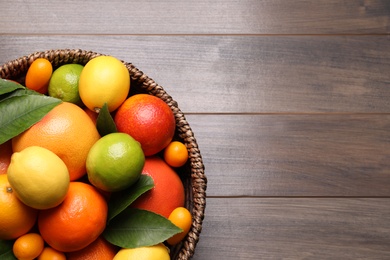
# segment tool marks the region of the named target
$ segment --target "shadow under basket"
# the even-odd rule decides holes
[[[204,173],[204,167],[201,155],[195,138],[191,128],[184,115],[179,108],[178,105],[166,91],[154,81],[130,63],[122,61],[128,70],[131,81],[131,90],[130,94],[141,93],[145,93],[156,96],[169,105],[175,115],[176,125],[176,130],[174,139],[183,142],[186,146],[189,152],[189,159],[186,165],[176,170],[183,182],[185,189],[185,207],[191,212],[193,220],[191,228],[188,234],[182,242],[170,248],[171,259],[179,260],[190,259],[194,254],[196,245],[200,236],[206,203],[206,195],[207,179]],[[0,77],[4,79],[11,79],[24,84],[24,78],[29,67],[34,60],[38,58],[45,58],[51,62],[54,70],[62,65],[75,63],[84,65],[93,58],[104,55],[95,52],[76,49],[61,49],[59,50],[51,50],[33,53],[8,62],[0,66]]]

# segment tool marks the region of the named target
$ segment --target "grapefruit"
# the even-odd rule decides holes
[[[38,122],[24,132],[12,139],[13,152],[18,152],[29,146],[41,146],[53,152],[61,158],[68,168],[70,179],[72,181],[79,179],[86,173],[86,159],[89,151],[92,146],[100,137],[95,125],[83,109],[76,105],[68,102],[63,102],[55,107]]]
[[[168,218],[170,214],[175,208],[184,206],[185,198],[184,186],[176,172],[159,157],[155,156],[150,157],[146,157],[145,164],[142,173],[151,176],[154,182],[154,187],[150,190],[143,194],[135,201],[131,205],[131,207],[148,210]]]

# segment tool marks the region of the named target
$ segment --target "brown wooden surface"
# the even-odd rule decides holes
[[[193,259],[390,259],[390,0],[278,0],[212,1],[208,0],[188,1],[42,1],[1,1],[0,18],[0,64],[38,50],[78,48],[112,55],[132,63],[165,88],[179,104],[194,131],[204,160],[208,181],[206,214],[200,240]]]

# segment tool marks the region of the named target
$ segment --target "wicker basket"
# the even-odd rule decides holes
[[[201,155],[194,135],[184,115],[179,108],[178,105],[166,91],[154,81],[133,65],[127,62],[123,62],[127,68],[129,72],[131,80],[131,93],[147,93],[158,97],[167,103],[173,111],[176,121],[176,129],[175,138],[184,142],[188,149],[190,158],[187,164],[179,170],[179,174],[184,184],[186,192],[186,206],[192,214],[193,218],[192,226],[188,234],[182,243],[170,248],[171,255],[171,259],[189,259],[194,255],[195,248],[200,236],[206,203],[206,195],[207,179],[204,173],[204,167]],[[8,62],[0,66],[0,77],[6,79],[11,79],[23,83],[26,72],[32,62],[38,58],[47,58],[52,64],[54,69],[64,64],[75,63],[84,65],[92,58],[103,55],[95,52],[88,51],[77,49],[72,50],[68,49],[50,50],[42,52],[37,52]]]

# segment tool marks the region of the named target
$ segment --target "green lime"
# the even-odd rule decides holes
[[[79,94],[79,81],[81,72],[85,66],[78,64],[67,64],[61,66],[54,71],[51,77],[48,88],[48,94],[53,97],[61,99],[62,101],[69,102],[76,104],[81,104],[81,100]]]
[[[119,191],[127,188],[134,184],[140,177],[145,161],[145,157],[142,149],[140,143],[129,135],[124,133],[112,133],[102,137],[93,145],[88,154],[86,164],[88,178],[91,183],[98,188],[105,191],[112,192]]]

